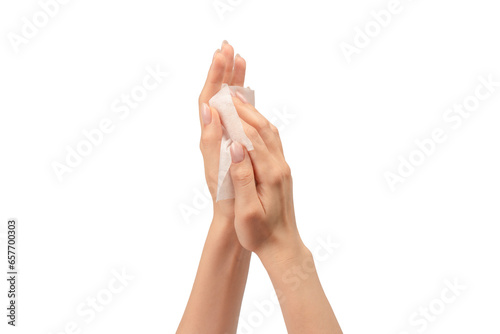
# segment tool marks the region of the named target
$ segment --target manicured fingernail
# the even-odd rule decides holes
[[[230,151],[231,155],[232,163],[240,163],[244,158],[244,151],[242,145],[237,142],[233,142],[230,147]]]
[[[238,91],[237,90],[236,95],[243,103],[248,103],[248,102],[244,96]]]
[[[227,44],[229,44],[227,40],[224,40],[222,43],[222,47]]]
[[[213,57],[214,59],[216,55],[222,51],[219,49],[217,49],[214,53]]]
[[[202,120],[205,126],[211,123],[212,119],[211,111],[209,107],[206,103],[203,103],[201,117],[202,115]]]

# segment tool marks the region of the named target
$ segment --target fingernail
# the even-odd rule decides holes
[[[202,120],[205,126],[211,123],[212,119],[211,111],[209,107],[206,103],[203,103],[201,117],[202,115]]]
[[[236,96],[234,91],[232,91],[234,90],[230,88],[229,91],[230,89],[230,93],[232,97],[235,97]]]
[[[214,59],[216,55],[222,51],[219,49],[217,49],[214,54],[213,57]]]
[[[224,40],[222,43],[222,47],[227,44],[229,44],[227,40]]]
[[[238,52],[235,56],[236,58],[241,57]]]
[[[244,158],[244,151],[242,145],[237,142],[233,142],[230,147],[230,151],[231,155],[232,163],[240,163]]]
[[[248,103],[248,102],[244,96],[238,91],[237,90],[236,95],[243,103]]]

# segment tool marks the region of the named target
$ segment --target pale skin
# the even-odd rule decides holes
[[[201,134],[200,148],[203,154],[206,178],[214,203],[214,216],[208,234],[191,294],[176,334],[235,334],[247,277],[251,254],[255,253],[262,262],[268,273],[278,296],[288,333],[341,334],[341,329],[321,285],[311,253],[301,240],[295,221],[291,172],[285,160],[278,130],[239,94],[233,97],[233,102],[239,115],[246,134],[254,146],[254,150],[248,151],[236,141],[231,146],[232,163],[230,171],[235,191],[235,199],[215,202],[216,194],[220,145],[222,137],[222,126],[217,110],[208,106],[208,100],[220,90],[222,83],[238,86],[244,86],[246,63],[242,57],[234,55],[233,47],[226,42],[214,55],[205,85],[199,99]]]

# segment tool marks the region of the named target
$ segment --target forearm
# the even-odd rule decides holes
[[[220,218],[216,215],[212,223],[205,243],[198,270],[190,297],[184,314],[176,334],[195,334],[199,333],[210,334],[235,334],[244,290],[246,283],[251,253],[244,249],[239,243],[234,230],[233,223],[226,218]]]
[[[299,238],[298,240],[276,243],[257,254],[268,272],[278,296],[287,328],[289,333],[341,334],[342,332],[333,311],[323,290],[315,267],[312,255]]]

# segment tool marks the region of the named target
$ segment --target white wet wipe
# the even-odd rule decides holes
[[[237,86],[230,86],[223,84],[221,90],[210,99],[209,105],[217,110],[221,119],[223,130],[223,135],[221,143],[218,180],[218,184],[216,201],[235,198],[234,189],[229,171],[231,164],[231,160],[230,147],[233,141],[235,141],[246,147],[248,151],[253,150],[253,145],[246,135],[244,131],[238,114],[232,100],[231,89],[234,93],[238,92],[243,95],[249,104],[255,105],[255,96],[254,91],[249,88],[245,88]]]

